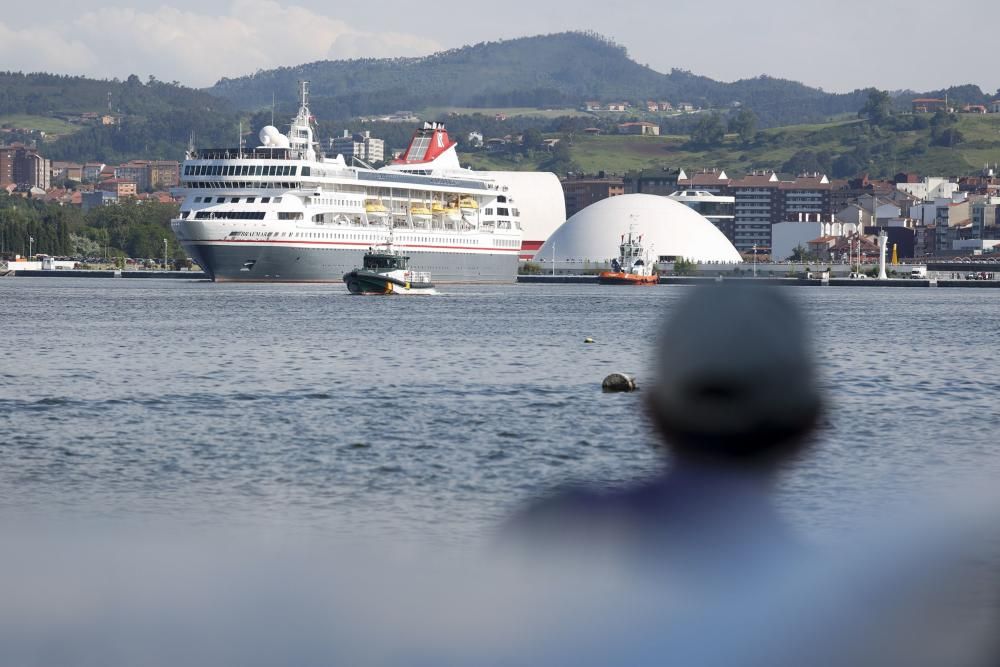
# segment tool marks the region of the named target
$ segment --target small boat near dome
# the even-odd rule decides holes
[[[634,224],[627,234],[622,234],[619,249],[619,257],[612,260],[612,271],[602,271],[598,276],[598,283],[606,285],[619,285],[623,284],[636,285],[653,285],[658,283],[658,277],[653,271],[642,243],[642,235],[634,232]]]
[[[370,249],[364,254],[362,266],[344,274],[343,279],[350,293],[361,295],[411,294],[436,294],[430,273],[410,270],[409,265],[410,256],[393,249],[391,239],[382,248]]]

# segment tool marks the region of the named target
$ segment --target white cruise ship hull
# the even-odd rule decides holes
[[[341,283],[345,273],[362,266],[363,256],[368,249],[385,245],[390,239],[389,228],[382,226],[320,225],[263,221],[244,224],[240,221],[175,219],[171,222],[175,235],[188,254],[214,282],[320,282]],[[444,230],[401,229],[393,231],[392,246],[410,257],[411,270],[431,273],[437,283],[476,282],[512,282],[516,279],[520,241],[517,235],[483,231],[464,232]]]
[[[344,274],[361,266],[366,247],[345,247],[334,244],[288,245],[273,243],[202,243],[182,241],[183,247],[211,279],[217,282],[247,282],[342,283]],[[395,244],[397,249],[409,255],[414,270],[429,271],[437,284],[445,283],[514,282],[518,261],[518,251],[491,252],[487,251],[470,253],[466,250],[433,249],[424,247]]]

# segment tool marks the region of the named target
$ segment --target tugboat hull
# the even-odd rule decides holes
[[[365,295],[408,294],[434,294],[434,283],[426,282],[414,283],[398,279],[391,276],[370,271],[362,270],[353,270],[343,275],[343,279],[348,289],[352,294]]]
[[[598,274],[598,284],[607,285],[653,285],[658,284],[658,276],[654,275],[641,275],[622,272],[606,271]]]

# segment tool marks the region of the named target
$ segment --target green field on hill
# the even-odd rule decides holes
[[[855,151],[859,145],[871,147],[871,154],[865,167],[873,176],[889,176],[900,171],[913,171],[924,174],[961,175],[976,173],[986,164],[1000,162],[1000,114],[958,116],[957,128],[962,134],[962,142],[952,147],[930,145],[930,129],[898,132],[879,130],[870,131],[864,122],[855,119],[821,124],[788,126],[760,131],[753,142],[743,145],[735,135],[727,135],[720,145],[709,148],[691,148],[687,136],[670,136],[576,135],[569,138],[571,162],[581,171],[588,173],[602,171],[618,173],[634,169],[663,167],[683,168],[689,172],[711,167],[722,168],[735,177],[756,169],[780,169],[799,152],[825,154],[829,160]],[[463,156],[463,163],[470,163],[476,168],[529,170],[539,168],[549,157],[545,152],[510,158],[505,154],[468,153]]]
[[[12,114],[10,115],[0,115],[0,127],[6,126],[19,129],[26,129],[42,131],[51,136],[64,136],[78,131],[81,127],[55,118],[45,116],[21,114]]]
[[[417,115],[422,118],[431,119],[445,119],[449,114],[468,115],[480,114],[487,116],[505,115],[509,118],[520,117],[534,117],[551,118],[592,116],[593,114],[573,108],[547,108],[517,107],[513,108],[493,107],[486,108],[468,107],[428,107],[419,111]]]

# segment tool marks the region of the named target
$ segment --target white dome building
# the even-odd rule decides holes
[[[666,261],[682,258],[702,263],[738,263],[742,261],[740,254],[728,239],[708,220],[687,206],[662,196],[643,194],[630,194],[610,198],[594,203],[571,217],[552,234],[535,255],[535,261],[550,268],[554,260],[557,269],[580,269],[602,265],[617,257],[622,235],[634,228],[635,232],[642,235],[642,241],[651,262]]]

